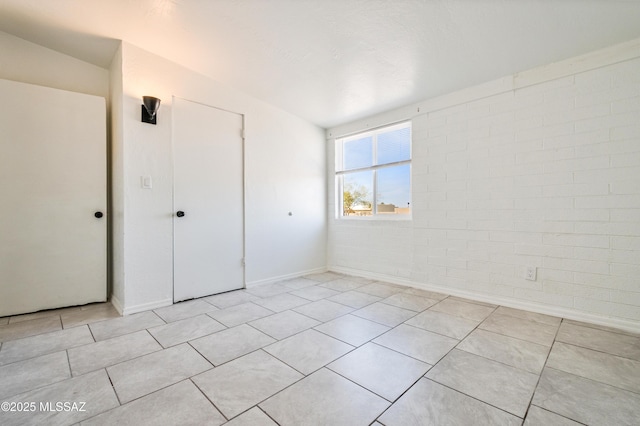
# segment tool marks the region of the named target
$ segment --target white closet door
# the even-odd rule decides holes
[[[174,165],[174,302],[241,288],[244,286],[244,194],[243,171],[243,115],[174,97],[172,106]]]
[[[106,300],[106,115],[104,98],[4,80],[0,80],[0,272],[0,316],[10,315]],[[101,212],[104,217],[96,218],[95,212]]]

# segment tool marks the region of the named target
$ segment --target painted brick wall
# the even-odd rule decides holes
[[[329,268],[432,288],[436,288],[521,307],[640,330],[640,57],[582,72],[435,110],[413,115],[412,221],[372,221],[340,220],[335,218],[335,199],[330,200],[329,247]],[[531,282],[523,278],[526,266],[537,266],[537,279]],[[328,194],[334,194],[334,176],[330,170]],[[333,158],[334,140],[328,140],[328,158]]]

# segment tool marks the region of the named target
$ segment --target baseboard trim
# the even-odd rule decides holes
[[[114,308],[117,310],[120,315],[123,315],[123,307],[122,303],[116,296],[112,294],[109,300]]]
[[[320,273],[327,272],[328,269],[325,267],[319,267],[321,268],[316,268],[292,273],[283,275],[255,281],[249,282],[246,283],[246,288],[256,287],[258,286],[270,284],[290,279],[297,278],[302,276],[316,273]]]
[[[156,301],[138,305],[127,307],[122,307],[122,305],[120,310],[114,303],[114,307],[123,315],[129,315],[141,312],[152,310],[157,308],[169,306],[173,304],[173,299],[163,299],[165,300]],[[120,301],[116,302],[120,304]],[[112,303],[113,305],[113,298]]]
[[[434,285],[426,283],[420,283],[398,277],[375,273],[343,267],[331,266],[328,270],[354,276],[358,276],[429,291],[437,292],[478,301],[512,308],[525,310],[587,323],[615,328],[629,332],[640,333],[640,323],[635,321],[609,317],[575,310],[571,309],[545,305],[540,303],[524,301],[501,296],[496,296],[477,293]]]

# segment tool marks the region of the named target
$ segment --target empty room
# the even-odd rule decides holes
[[[425,425],[639,425],[640,420],[640,0],[0,0],[0,425],[420,426]]]

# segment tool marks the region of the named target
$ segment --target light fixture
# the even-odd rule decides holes
[[[141,120],[143,122],[153,124],[155,125],[157,116],[156,115],[160,105],[161,100],[155,97],[149,96],[142,96],[143,100]]]

